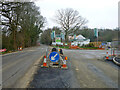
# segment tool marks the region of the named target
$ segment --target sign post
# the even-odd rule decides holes
[[[96,27],[94,30],[94,36],[97,37],[97,46],[98,44],[98,29]]]
[[[64,33],[61,33],[61,38],[63,43],[63,39],[64,41],[65,39]]]
[[[74,34],[74,39],[76,39],[76,34]]]
[[[55,31],[52,31],[51,34],[51,38],[54,42],[55,40]]]

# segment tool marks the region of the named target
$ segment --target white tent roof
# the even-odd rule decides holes
[[[87,39],[81,35],[79,35],[75,37],[77,38],[75,39]]]

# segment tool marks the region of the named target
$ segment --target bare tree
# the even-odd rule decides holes
[[[76,10],[71,9],[73,8],[68,8],[66,9],[62,9],[57,11],[55,18],[55,21],[61,26],[65,33],[65,40],[68,41],[68,34],[73,33],[75,33],[78,29],[79,31],[79,27],[80,28],[88,22],[86,19],[79,15],[79,12]]]

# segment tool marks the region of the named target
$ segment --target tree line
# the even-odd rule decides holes
[[[49,28],[45,30],[43,30],[43,26],[44,27],[46,22],[46,18],[42,16],[40,10],[38,9],[40,8],[36,6],[34,2],[0,2],[0,5],[3,7],[0,7],[2,15],[0,28],[2,32],[2,48],[6,48],[9,50],[18,50],[16,49],[20,46],[25,47],[35,46],[39,38],[41,43],[49,45],[52,43],[51,36],[50,37],[52,30],[56,30],[56,34],[60,34],[61,31],[65,33],[65,42],[69,42],[68,37],[70,35],[74,35],[74,34],[78,35],[81,34],[85,37],[90,39],[92,41],[96,41],[96,37],[94,37],[94,29],[84,27],[88,21],[88,20],[80,15],[78,11],[71,8],[61,9],[57,10],[57,11],[53,20],[61,27],[57,27]],[[99,29],[99,34],[98,40],[103,42],[104,41],[112,41],[113,38],[116,38],[118,32],[117,28],[116,30],[106,29]],[[42,33],[40,38],[39,37],[40,33]]]
[[[119,31],[116,27],[116,29],[98,29],[98,41],[103,42],[110,42],[114,40],[114,39],[118,39],[118,35],[119,37],[118,33],[120,30]],[[70,36],[74,36],[74,34],[79,35],[80,35],[80,34],[84,36],[85,38],[90,39],[91,42],[96,42],[97,40],[97,39],[94,35],[94,29],[88,28],[84,28],[77,30],[75,33],[71,33],[67,35]],[[56,34],[60,34],[61,30],[62,31],[60,27],[52,27],[54,28],[49,28],[44,31],[41,36],[41,43],[49,45],[51,45],[52,39],[51,41],[51,36],[50,36],[52,31],[54,30],[56,33]]]
[[[98,41],[103,42],[110,42],[114,40],[112,39],[117,39],[118,38],[118,34],[119,30],[117,29],[98,29]],[[88,28],[84,28],[76,32],[77,36],[79,34],[81,34],[85,37],[90,39],[92,43],[93,42],[96,42],[97,40],[97,39],[94,35],[94,29]]]
[[[2,5],[1,10],[2,15],[1,18],[1,23],[0,27],[2,31],[2,48],[7,48],[7,50],[15,50],[20,46],[24,47],[28,47],[36,45],[36,43],[40,33],[42,32],[42,28],[43,28],[46,21],[46,20],[41,14],[39,10],[39,7],[36,6],[34,2],[0,2],[1,7]]]
[[[56,31],[56,34],[60,34],[60,32],[64,32],[65,36],[65,42],[69,42],[68,37],[70,35],[74,36],[74,34],[78,35],[81,34],[85,37],[91,40],[91,42],[96,42],[97,40],[97,39],[94,35],[94,29],[89,28],[85,27],[86,23],[88,23],[88,20],[80,15],[78,11],[71,8],[67,8],[65,9],[61,9],[57,10],[56,15],[55,14],[54,21],[61,27],[55,27],[46,29],[45,33],[44,31],[43,34],[41,36],[41,43],[50,44],[51,44],[51,40],[52,42],[50,35],[50,34],[52,31],[52,30]],[[98,41],[105,42],[110,42],[114,39],[118,38],[118,29],[116,28],[117,29],[112,30],[114,29],[98,29],[98,33],[99,32],[98,34],[99,38],[98,36]]]
[[[65,36],[65,42],[69,42],[68,38],[69,34],[74,33],[74,34],[88,22],[88,20],[80,15],[78,11],[71,8],[68,8],[64,9],[60,9],[56,11],[58,12],[56,12],[54,17],[53,19],[57,25],[58,24],[60,26],[59,28],[57,27],[50,28],[46,29],[46,32],[45,30],[41,36],[41,43],[46,44],[51,44],[51,40],[52,42],[51,37],[50,35],[52,34],[50,34],[52,30],[56,31],[56,34],[60,34],[61,31],[64,32]]]

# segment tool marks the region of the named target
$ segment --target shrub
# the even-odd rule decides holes
[[[94,44],[90,43],[86,45],[83,44],[82,47],[94,47]]]

